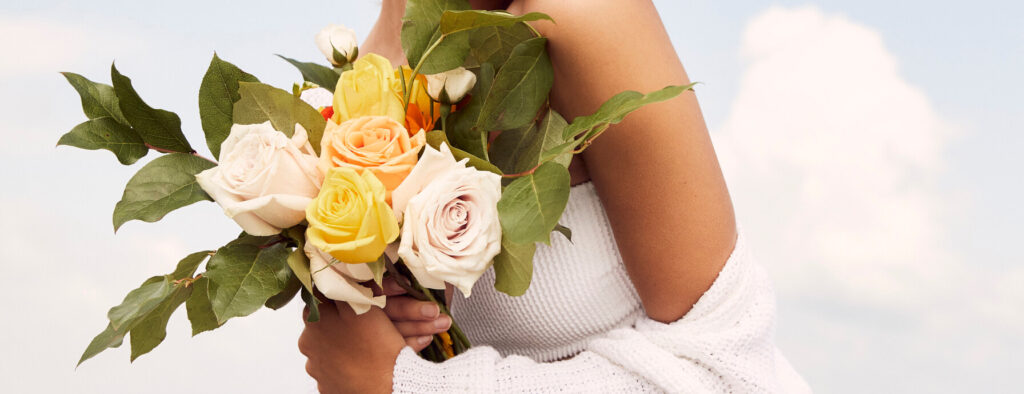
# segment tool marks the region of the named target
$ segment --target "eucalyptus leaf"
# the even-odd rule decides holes
[[[522,15],[515,15],[502,11],[470,10],[452,10],[444,12],[441,16],[439,28],[442,34],[448,34],[485,27],[508,27],[517,23],[541,20],[554,21],[551,17],[543,13],[537,12],[532,12]]]
[[[529,287],[532,279],[533,265],[533,258],[536,248],[536,244],[532,242],[524,243],[512,243],[503,237],[501,252],[494,258],[495,282],[495,289],[511,296],[522,296]]]
[[[114,90],[118,98],[119,107],[125,118],[147,144],[167,151],[189,153],[194,151],[186,139],[182,131],[180,118],[172,112],[153,108],[144,102],[133,87],[130,79],[119,73],[113,64],[110,71]]]
[[[211,162],[193,155],[182,153],[172,153],[160,157],[150,162],[136,173],[128,182],[121,200],[114,206],[113,221],[115,231],[128,220],[139,220],[147,222],[156,222],[172,211],[199,201],[212,199],[198,186],[195,175],[214,166]]]
[[[233,124],[233,104],[240,99],[239,88],[239,82],[258,82],[257,78],[243,71],[236,66],[219,58],[215,53],[203,78],[199,90],[199,112],[208,147],[215,158],[219,158],[221,145],[228,135]]]
[[[258,124],[269,120],[275,129],[290,137],[293,135],[296,122],[308,132],[310,143],[318,155],[320,151],[320,145],[326,123],[322,115],[308,104],[287,91],[264,84],[252,82],[239,82],[239,93],[241,97],[233,106],[233,122],[237,124]]]
[[[557,225],[567,203],[570,189],[570,176],[567,168],[553,162],[547,162],[538,167],[532,174],[517,178],[504,189],[497,206],[504,237],[511,243],[549,242],[551,232]]]
[[[278,274],[285,267],[289,251],[283,242],[262,248],[258,246],[242,244],[228,245],[218,250],[209,263],[205,277],[212,281],[209,291],[212,308],[218,323],[222,324],[230,318],[245,316],[254,312],[270,298],[284,289],[287,283],[283,281]]]
[[[131,127],[121,123],[111,117],[105,116],[91,119],[76,126],[72,130],[61,137],[57,144],[76,147],[89,150],[106,149],[113,153],[121,164],[128,165],[132,164],[147,154],[149,150],[140,136]]]
[[[497,72],[493,83],[486,97],[477,125],[485,130],[506,130],[524,126],[534,119],[542,105],[547,101],[553,80],[553,70],[546,48],[547,40],[543,38],[532,38],[521,43],[514,48],[508,59]]]
[[[193,290],[191,286],[177,285],[163,301],[130,330],[131,358],[132,362],[140,356],[149,352],[161,343],[166,338],[166,326],[171,316],[181,304],[185,302]]]
[[[127,126],[131,126],[122,113],[119,107],[117,96],[112,86],[100,83],[94,82],[78,74],[67,72],[62,72],[62,74],[79,94],[81,100],[83,111],[88,118],[93,119],[104,117],[109,117],[121,124]]]
[[[488,154],[487,130],[480,129],[477,125],[481,110],[487,93],[490,89],[495,75],[495,71],[492,65],[488,63],[483,65],[476,71],[477,81],[470,94],[469,102],[450,115],[452,120],[448,126],[446,132],[452,146],[484,159],[489,159]]]
[[[191,324],[193,336],[205,331],[213,330],[221,326],[221,325],[213,311],[211,302],[209,296],[209,291],[210,279],[203,277],[195,281],[192,285],[193,290],[186,302],[186,310]]]
[[[461,66],[469,50],[469,38],[467,34],[458,33],[445,37],[441,44],[437,45],[426,59],[422,59],[429,48],[442,38],[439,26],[442,14],[448,10],[469,10],[470,6],[467,0],[407,0],[401,32],[401,44],[409,65],[415,68],[423,60],[419,72],[426,74],[431,74],[443,72]]]
[[[303,62],[280,55],[277,56],[288,62],[298,69],[302,75],[305,81],[311,82],[334,93],[340,74],[335,69],[311,62]]]

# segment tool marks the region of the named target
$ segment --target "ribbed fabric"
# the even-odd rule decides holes
[[[804,393],[811,391],[774,346],[773,339],[775,309],[774,295],[765,272],[751,259],[742,237],[715,282],[686,316],[668,325],[646,318],[636,293],[627,276],[605,214],[591,183],[573,188],[561,223],[572,229],[574,244],[554,234],[551,246],[539,246],[534,262],[533,284],[523,297],[510,297],[493,290],[493,269],[478,282],[470,299],[454,296],[453,314],[475,347],[451,360],[437,364],[420,359],[409,347],[403,350],[395,363],[393,387],[396,392],[652,392]]]

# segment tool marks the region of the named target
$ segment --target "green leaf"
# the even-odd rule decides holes
[[[192,286],[193,290],[186,302],[186,310],[191,324],[193,336],[205,331],[213,330],[223,325],[218,322],[217,318],[213,311],[209,295],[209,291],[210,279],[203,277],[195,281]]]
[[[547,101],[553,80],[552,66],[546,50],[547,39],[543,38],[534,38],[525,41],[516,46],[503,66],[498,71],[484,102],[478,124],[483,130],[506,130],[524,126],[534,119],[542,105]]]
[[[309,313],[306,319],[307,322],[315,322],[319,321],[320,317],[319,312],[319,307],[320,301],[310,292],[303,289],[301,292],[301,298],[306,304],[309,310]]]
[[[517,23],[507,27],[499,26],[482,27],[469,32],[470,38],[470,51],[465,64],[467,68],[478,68],[487,62],[498,68],[505,63],[515,46],[526,40],[536,37],[532,29],[524,23]]]
[[[270,120],[274,128],[291,137],[296,123],[301,124],[308,133],[310,142],[315,151],[319,154],[322,135],[326,126],[326,122],[320,113],[299,98],[288,92],[262,83],[239,82],[239,93],[242,98],[235,103],[233,109],[233,121],[237,124],[258,124]]]
[[[533,263],[533,258],[536,248],[536,244],[532,242],[526,243],[512,243],[503,237],[501,252],[494,258],[495,280],[495,289],[511,296],[522,296],[529,287],[532,279]]]
[[[572,240],[572,230],[567,227],[560,224],[557,224],[554,230],[562,234],[565,238],[571,242]]]
[[[380,288],[382,285],[383,276],[386,270],[384,259],[385,257],[382,255],[377,261],[373,262],[367,263],[368,269],[369,267],[373,275],[373,280]]]
[[[468,159],[468,165],[482,171],[488,171],[502,176],[502,171],[489,162],[452,146],[448,141],[443,131],[439,130],[433,130],[427,133],[426,139],[427,144],[434,148],[439,150],[442,143],[448,144],[454,158],[458,161],[464,159]]]
[[[94,119],[104,117],[110,117],[122,125],[129,126],[129,123],[122,113],[119,107],[117,96],[112,86],[94,82],[78,74],[67,72],[61,73],[79,94],[81,99],[83,111],[89,119]]]
[[[113,217],[115,231],[128,220],[139,220],[147,222],[156,222],[173,210],[204,200],[212,200],[198,185],[195,175],[216,165],[211,162],[193,155],[182,153],[172,153],[160,157],[150,162],[136,173],[128,182],[122,198],[115,207]]]
[[[110,309],[107,314],[111,327],[116,330],[128,330],[143,317],[157,307],[173,290],[173,285],[168,277],[156,276],[148,279],[139,287],[129,292],[125,297],[121,304]]]
[[[185,302],[193,290],[190,286],[176,285],[171,293],[152,311],[143,318],[138,324],[131,328],[130,332],[131,354],[131,362],[140,356],[149,352],[161,343],[166,338],[166,326],[171,316],[180,305]]]
[[[218,323],[223,323],[233,317],[246,316],[257,310],[271,297],[282,291],[287,283],[280,277],[279,272],[286,267],[286,262],[289,251],[283,242],[265,248],[244,244],[230,244],[218,250],[209,263],[205,277],[209,278],[212,282],[209,293],[213,311],[217,318]]]
[[[442,14],[448,10],[464,10],[471,9],[467,0],[407,0],[401,34],[401,43],[409,65],[414,67],[422,62],[419,72],[425,74],[434,74],[453,69],[462,65],[469,51],[469,38],[466,32],[456,33],[442,37],[439,26]],[[427,55],[428,49],[433,46],[438,40],[442,41]]]
[[[512,174],[526,172],[538,166],[543,153],[546,149],[550,149],[566,142],[563,136],[563,131],[566,126],[565,120],[554,110],[550,110],[539,124],[533,123],[521,128],[503,131],[492,143],[490,155],[491,161],[505,173]],[[571,159],[571,154],[564,154],[558,157],[555,161],[567,167]]]
[[[477,81],[471,92],[468,104],[450,115],[452,120],[448,126],[446,132],[452,143],[451,145],[481,158],[488,159],[488,146],[487,130],[483,130],[477,127],[478,120],[486,95],[492,84],[495,72],[491,64],[484,64],[476,71]]]
[[[310,263],[303,249],[303,245],[301,243],[299,247],[290,253],[287,259],[287,264],[297,278],[306,290],[312,292],[313,286],[312,278],[310,270]]]
[[[311,62],[303,62],[280,55],[277,56],[290,63],[300,71],[305,81],[311,82],[332,92],[335,90],[340,73],[334,69]]]
[[[440,30],[442,34],[451,34],[456,32],[475,29],[485,27],[509,27],[517,23],[540,20],[545,20],[554,21],[551,17],[543,13],[537,12],[531,12],[524,15],[513,15],[507,12],[501,11],[469,10],[460,11],[454,10],[446,11],[441,15],[440,26]]]
[[[71,131],[63,135],[58,142],[58,145],[72,146],[89,150],[105,149],[111,151],[117,158],[120,163],[127,165],[133,164],[148,153],[149,149],[139,135],[130,127],[125,125],[110,117],[105,116],[91,119],[74,127]]]
[[[117,69],[112,64],[111,73],[114,90],[118,98],[119,107],[124,116],[145,142],[154,147],[175,152],[182,152],[187,153],[194,152],[182,132],[180,118],[172,112],[153,108],[144,102],[134,89],[130,79],[119,73]]]
[[[303,286],[302,282],[289,270],[286,285],[284,290],[268,299],[264,305],[269,308],[275,310],[279,309],[287,305],[296,295]]]
[[[533,174],[517,178],[504,189],[497,206],[504,237],[511,243],[549,242],[551,232],[558,223],[568,200],[570,188],[570,176],[567,168],[555,163],[549,162],[541,165]]]
[[[103,331],[94,338],[87,347],[78,361],[77,365],[81,365],[85,361],[105,350],[109,348],[116,348],[120,346],[127,331],[125,330],[116,330],[109,323],[105,330]]]
[[[199,265],[207,259],[214,251],[199,251],[191,254],[180,260],[174,272],[170,274],[172,280],[178,280],[192,278]]]
[[[215,158],[219,158],[221,145],[228,135],[233,124],[233,104],[240,99],[239,91],[239,82],[258,82],[257,78],[243,71],[236,66],[219,58],[215,53],[203,78],[199,90],[199,111],[208,147]]]

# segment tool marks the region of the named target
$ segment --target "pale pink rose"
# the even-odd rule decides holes
[[[386,296],[373,296],[371,289],[358,283],[373,279],[373,273],[367,263],[357,264],[348,264],[334,260],[332,256],[318,249],[310,243],[305,243],[304,251],[310,261],[310,269],[316,288],[328,298],[333,300],[347,302],[358,315],[370,310],[371,306],[385,307]]]
[[[427,146],[417,164],[406,179],[392,194],[393,207],[400,221],[404,221],[398,254],[419,282],[427,288],[443,289],[446,282],[453,284],[468,298],[475,282],[489,267],[501,248],[501,226],[498,218],[497,203],[501,196],[500,175],[466,166],[466,160],[456,162],[447,145],[442,145],[440,151]]]
[[[292,139],[274,129],[269,121],[262,124],[242,125],[233,125],[229,135],[222,145],[219,165],[196,175],[198,183],[224,210],[225,214],[237,222],[247,234],[265,236],[277,234],[283,229],[297,225],[304,219],[306,207],[318,193],[324,177],[318,168],[318,160],[309,142],[306,130],[296,123]]]

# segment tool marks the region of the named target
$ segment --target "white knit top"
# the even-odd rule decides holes
[[[742,235],[717,280],[685,317],[668,325],[647,318],[624,267],[603,208],[591,183],[573,187],[561,223],[573,231],[573,242],[555,233],[550,246],[538,246],[531,286],[523,296],[511,297],[494,290],[494,270],[488,271],[474,286],[472,298],[453,297],[452,314],[475,347],[451,360],[436,364],[422,359],[408,346],[397,357],[392,386],[395,392],[657,392],[802,393],[811,391],[773,345],[775,298],[766,274],[747,252]]]

